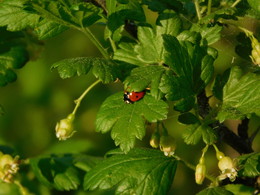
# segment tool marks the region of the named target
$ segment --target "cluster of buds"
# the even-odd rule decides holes
[[[74,131],[73,123],[75,116],[74,114],[69,114],[67,117],[67,118],[60,120],[56,125],[56,129],[55,127],[56,133],[56,137],[60,140],[65,140],[71,137],[76,131]]]
[[[235,165],[233,161],[229,156],[225,156],[224,153],[220,152],[221,151],[216,150],[216,156],[219,162],[218,161],[218,166],[221,172],[221,173],[218,178],[219,180],[223,180],[227,178],[232,182],[235,181],[235,180],[237,176],[237,171]]]
[[[3,154],[0,150],[0,178],[3,182],[10,183],[13,181],[13,178],[15,174],[16,174],[19,169],[19,158],[17,155],[14,159],[11,155],[7,154]]]
[[[252,48],[251,55],[250,57],[253,63],[259,66],[260,66],[260,44],[256,38],[252,35],[250,36]]]
[[[153,133],[150,140],[150,145],[154,148],[158,148],[158,146],[163,153],[164,151],[164,155],[167,156],[173,156],[175,152],[176,146],[176,142],[174,138],[172,136],[168,135],[164,135],[160,136],[161,135],[157,132]]]

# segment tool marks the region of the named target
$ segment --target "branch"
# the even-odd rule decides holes
[[[201,117],[204,118],[208,115],[210,111],[210,107],[208,102],[209,98],[206,96],[205,89],[204,91],[200,93],[197,97],[197,102],[199,107],[198,108],[198,112]]]
[[[242,122],[238,127],[238,135],[242,138],[246,140],[248,139],[248,127],[249,119],[245,118],[246,119],[242,120]]]
[[[222,140],[232,147],[234,149],[241,154],[244,154],[253,152],[253,150],[250,142],[248,141],[247,141],[241,137],[237,136],[235,133],[230,130],[225,126],[222,124],[218,124],[217,130]]]

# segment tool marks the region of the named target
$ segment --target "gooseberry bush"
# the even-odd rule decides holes
[[[29,186],[37,186],[41,184],[59,191],[79,191],[108,190],[113,194],[131,194],[160,195],[174,192],[173,182],[178,164],[182,164],[193,171],[195,176],[190,179],[200,185],[207,182],[198,194],[258,194],[260,185],[260,152],[253,149],[252,145],[259,130],[259,123],[250,126],[252,120],[257,121],[260,116],[260,79],[259,75],[260,57],[259,27],[260,9],[260,0],[95,0],[0,0],[0,86],[5,86],[17,79],[16,69],[22,68],[28,61],[32,60],[34,49],[30,44],[57,36],[69,29],[80,31],[96,46],[102,57],[80,56],[61,60],[53,64],[51,70],[58,73],[63,80],[92,73],[96,79],[75,102],[75,108],[69,113],[64,113],[67,117],[61,119],[53,129],[53,135],[63,142],[73,138],[74,133],[81,130],[73,128],[78,116],[77,112],[84,98],[96,85],[121,84],[122,90],[107,97],[100,107],[95,121],[97,133],[110,133],[117,149],[107,151],[104,157],[91,156],[85,153],[60,153],[44,154],[26,159],[19,158],[19,154],[0,151],[0,180],[10,186],[8,194],[41,194],[40,190]],[[219,60],[221,50],[219,44],[223,39],[227,39],[227,32],[232,29],[228,39],[233,40],[234,48],[226,47],[225,52],[233,51],[233,60],[228,62]],[[182,145],[188,145],[193,153],[200,154],[196,164],[190,164],[177,149]],[[229,145],[241,155],[233,158],[220,149],[224,143]],[[213,173],[207,163],[208,159],[207,154],[211,149],[215,154],[214,164],[218,171]],[[95,35],[91,29],[102,26],[103,40]],[[231,119],[240,123],[236,129],[229,128],[225,122]],[[137,140],[147,141],[142,138],[149,136],[150,145],[143,143],[142,147],[136,146]],[[176,122],[171,121],[172,112],[184,129],[174,128]],[[32,170],[37,182],[26,174],[27,170]],[[123,101],[127,94],[132,101]],[[165,122],[173,127],[169,129]],[[0,111],[4,113],[2,104]],[[177,135],[173,131],[182,132]],[[83,83],[87,77],[82,77]],[[221,66],[223,71],[219,71]]]

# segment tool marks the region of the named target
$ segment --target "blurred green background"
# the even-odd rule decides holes
[[[50,68],[53,63],[66,58],[84,56],[101,56],[95,47],[84,35],[77,31],[69,30],[55,38],[42,42],[43,45],[37,48],[40,52],[38,58],[30,62],[24,67],[17,71],[18,77],[17,81],[7,86],[0,89],[0,104],[5,108],[5,114],[0,117],[0,145],[10,146],[23,159],[30,158],[45,153],[50,150],[55,151],[56,146],[64,147],[64,152],[71,151],[75,148],[85,152],[87,154],[97,156],[102,156],[111,149],[115,148],[114,144],[109,134],[105,134],[95,133],[95,118],[98,110],[105,98],[118,91],[122,91],[123,87],[122,83],[115,83],[107,85],[100,84],[93,89],[86,97],[83,101],[77,114],[75,122],[75,128],[78,132],[66,144],[57,140],[55,136],[55,126],[58,121],[71,113],[74,107],[74,102],[89,85],[96,80],[91,74],[70,79],[62,80],[58,75],[56,71],[51,71]],[[196,165],[200,157],[203,144],[195,146],[189,146],[184,143],[181,137],[184,126],[177,123],[178,114],[173,111],[170,106],[169,118],[165,123],[170,132],[177,140],[178,144],[176,154],[190,162]],[[236,56],[234,50],[235,40],[230,39],[236,31],[229,29],[225,34],[225,38],[214,45],[219,51],[219,57],[215,63],[216,71],[220,73],[230,66],[238,64],[248,63]],[[171,190],[168,194],[179,194],[192,195],[199,191],[209,184],[207,180],[202,186],[196,185],[194,179],[194,172],[179,164]],[[211,147],[209,151],[206,155],[207,168],[210,174],[218,176],[217,163],[214,151]],[[53,190],[50,191],[42,185],[41,190],[43,195],[54,194],[75,194],[79,195],[90,194],[113,194],[113,192],[60,192]],[[149,137],[153,126],[147,128],[147,134],[143,142],[137,141],[137,145],[149,147]],[[235,157],[239,155],[234,150],[223,143],[222,149],[228,155]],[[93,33],[102,40],[103,27],[95,25],[92,29]],[[258,118],[253,118],[250,123],[250,134],[259,125]],[[253,147],[255,151],[259,151],[260,147],[260,134],[255,139]],[[229,127],[236,127],[238,121],[227,121]],[[252,21],[250,24],[255,25]],[[67,147],[71,144],[71,148]]]

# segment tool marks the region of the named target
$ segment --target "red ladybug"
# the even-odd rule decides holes
[[[144,96],[146,92],[145,91],[137,92],[129,92],[125,91],[124,94],[124,102],[130,104],[131,104],[142,99]]]

